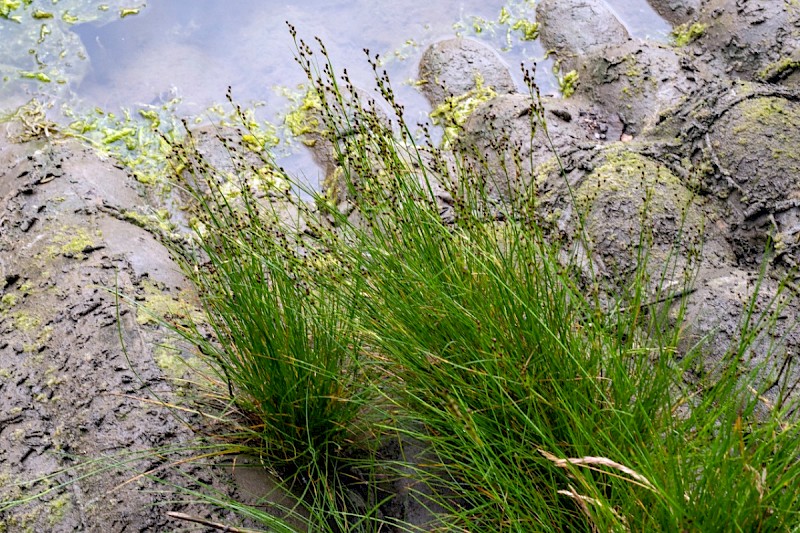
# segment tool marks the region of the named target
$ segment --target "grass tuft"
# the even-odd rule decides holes
[[[639,531],[790,530],[798,521],[799,440],[795,400],[766,407],[758,368],[742,372],[752,344],[775,322],[777,314],[747,312],[740,337],[713,371],[696,376],[704,346],[681,346],[685,287],[652,289],[647,267],[646,231],[642,231],[638,266],[623,296],[598,298],[599,282],[563,253],[565,243],[550,232],[534,186],[519,180],[515,146],[498,142],[491,160],[510,161],[506,183],[487,183],[490,171],[457,147],[437,145],[423,126],[420,140],[404,120],[404,110],[374,57],[377,100],[353,86],[346,73],[337,76],[320,41],[317,50],[298,38],[297,63],[306,71],[315,103],[314,132],[335,154],[336,171],[325,192],[303,191],[301,183],[247,144],[247,128],[238,131],[240,142],[219,136],[236,168],[233,178],[215,171],[188,142],[172,146],[177,177],[193,200],[197,247],[179,249],[185,270],[199,291],[208,322],[180,330],[216,367],[238,412],[242,438],[283,477],[309,512],[304,520],[313,531],[421,530],[494,531]],[[532,131],[547,127],[538,93],[530,75]],[[428,520],[411,522],[402,507],[415,506]],[[251,180],[265,169],[278,180]],[[672,278],[668,261],[661,279]]]

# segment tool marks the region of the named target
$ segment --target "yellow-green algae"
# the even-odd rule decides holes
[[[63,228],[52,236],[50,242],[53,244],[47,248],[48,255],[53,257],[60,255],[77,259],[85,259],[84,254],[86,250],[95,246],[95,241],[85,228],[73,226]]]
[[[493,87],[486,85],[483,78],[480,74],[475,74],[475,87],[463,94],[447,98],[430,113],[433,124],[441,126],[444,130],[442,142],[444,148],[451,146],[458,136],[465,123],[480,105],[496,97],[497,94]]]
[[[507,6],[503,6],[498,17],[498,23],[501,24],[507,24],[511,19],[511,14]]]
[[[58,2],[43,0],[36,2],[29,0],[0,0],[0,19],[3,23],[0,39],[0,76],[4,83],[3,91],[13,94],[30,92],[30,80],[45,82],[45,77],[52,81],[52,85],[38,89],[41,99],[48,101],[63,101],[68,98],[65,85],[79,82],[84,77],[88,63],[79,38],[72,30],[71,25],[77,22],[89,22],[103,18],[110,19],[113,14],[104,15],[91,0],[62,0]],[[127,0],[114,0],[116,5]],[[10,24],[5,21],[12,21],[18,24]],[[32,78],[24,74],[34,74]]]
[[[176,108],[181,100],[174,99],[161,106],[147,106],[134,113],[127,109],[123,109],[120,116],[96,108],[93,112],[80,114],[67,110],[66,115],[74,119],[69,125],[65,134],[85,141],[102,151],[112,155],[129,169],[140,183],[158,187],[165,192],[170,190],[170,184],[166,177],[173,174],[176,168],[169,168],[168,158],[171,153],[171,143],[180,143],[185,137],[185,131],[179,120]],[[236,127],[245,131],[241,141],[250,151],[257,152],[278,145],[279,141],[272,124],[257,121],[253,110],[225,112],[222,106],[212,106],[206,113],[218,128]]]
[[[178,102],[174,100],[160,107],[150,107],[140,110],[137,117],[132,116],[129,110],[123,110],[121,118],[112,113],[107,113],[100,109],[80,115],[67,111],[67,115],[75,119],[68,127],[66,134],[84,140],[103,152],[109,153],[131,170],[138,182],[148,185],[160,185],[168,189],[165,179],[169,149],[166,139],[177,140],[180,136],[174,109]]]
[[[519,19],[511,26],[511,30],[518,31],[521,35],[521,40],[526,41],[531,41],[537,39],[539,35],[539,24],[536,22],[532,22],[527,19]]]
[[[671,34],[673,42],[675,46],[682,47],[687,45],[704,35],[707,28],[706,24],[698,22],[690,24],[682,24],[674,28]]]
[[[291,134],[299,138],[312,134],[323,134],[325,130],[321,128],[319,116],[322,109],[322,102],[318,93],[312,88],[308,88],[297,106],[285,116],[284,122]],[[314,146],[316,140],[311,138],[305,138],[301,140],[308,146]]]
[[[32,12],[31,16],[35,19],[50,19],[54,18],[54,14],[51,12],[46,11],[38,9],[37,9]]]
[[[66,23],[70,25],[77,23],[80,20],[78,16],[72,15],[67,11],[65,11],[62,15],[62,20]]]
[[[145,280],[142,285],[144,302],[136,306],[136,320],[140,325],[157,324],[162,320],[176,320],[180,321],[190,319],[196,323],[203,322],[203,316],[200,310],[188,302],[190,295],[182,291],[176,296],[166,293],[163,288],[152,282]]]
[[[512,47],[513,36],[522,42],[536,40],[539,35],[539,24],[535,21],[535,2],[530,0],[522,1],[508,1],[501,7],[498,16],[495,20],[488,20],[482,17],[474,16],[453,24],[453,28],[458,36],[468,33],[475,35],[484,34],[496,35],[499,30],[504,30],[506,43],[502,50],[507,51]]]
[[[764,81],[776,81],[786,77],[795,71],[800,70],[800,59],[790,58],[785,58],[781,60],[768,65],[758,73],[758,78]]]
[[[631,151],[624,147],[609,149],[605,154],[605,161],[588,175],[576,192],[575,196],[578,207],[585,212],[591,211],[595,202],[600,198],[610,194],[623,198],[642,199],[645,192],[652,192],[652,197],[649,206],[651,213],[663,213],[672,211],[677,205],[679,209],[690,205],[694,200],[694,195],[681,183],[680,179],[665,167],[646,157]]]
[[[573,95],[576,89],[576,85],[579,79],[579,75],[576,70],[572,70],[558,77],[559,89],[564,98],[568,98]]]
[[[17,22],[19,21],[11,16],[13,12],[21,7],[21,0],[0,0],[0,17],[9,20],[16,20]]]
[[[21,78],[32,79],[37,80],[44,83],[49,83],[52,81],[50,77],[43,72],[40,71],[38,72],[20,71],[19,74]]]

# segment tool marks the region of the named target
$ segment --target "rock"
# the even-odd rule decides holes
[[[627,147],[617,145],[607,149],[592,162],[594,169],[576,186],[570,233],[576,239],[583,234],[600,269],[596,273],[611,282],[611,286],[621,289],[630,285],[631,277],[642,264],[646,264],[650,289],[654,294],[659,288],[682,287],[689,282],[702,256],[700,252],[706,237],[706,215],[704,201],[688,190],[678,177],[654,160],[636,153]]]
[[[622,44],[630,38],[628,32],[603,0],[541,0],[536,7],[536,17],[540,27],[540,39],[545,49],[554,50],[558,58],[568,65],[572,59],[597,51],[603,47]]]
[[[703,83],[710,79],[710,75],[680,52],[665,46],[634,41],[629,41],[619,45],[612,45],[602,49],[601,53],[583,55],[572,61],[579,76],[574,92],[604,107],[608,113],[617,112],[624,125],[624,132],[633,136],[638,136],[652,126],[661,112],[682,103]]]
[[[576,99],[544,98],[541,109],[534,105],[529,95],[516,94],[499,96],[480,106],[465,123],[463,135],[459,137],[457,148],[480,173],[488,177],[488,194],[508,199],[511,194],[526,191],[533,181],[541,180],[558,167],[556,156],[563,156],[572,151],[583,149],[591,149],[608,141],[618,140],[621,133],[621,125],[615,116],[606,114],[598,108]],[[544,122],[550,135],[545,135]],[[496,146],[504,147],[497,151]]]
[[[698,12],[701,6],[703,0],[648,0],[648,2],[658,14],[673,25],[679,25],[691,22]]]
[[[737,373],[746,382],[751,373],[756,373],[757,379],[753,386],[763,392],[759,411],[763,414],[780,406],[787,397],[786,385],[800,381],[800,373],[795,365],[788,364],[800,346],[800,332],[797,327],[798,296],[768,277],[759,280],[759,274],[734,268],[701,272],[695,285],[696,291],[688,297],[680,346],[683,355],[698,347],[702,355],[695,363],[696,378],[701,379],[709,375],[717,375],[732,363],[737,363]],[[741,345],[744,320],[752,303],[752,316],[747,320],[750,328],[758,327],[759,331],[750,342]]]
[[[516,86],[506,65],[493,49],[473,40],[458,38],[438,42],[427,48],[420,61],[419,77],[424,83],[421,87],[421,91],[435,109],[444,102],[446,98],[464,94],[476,88],[478,81],[484,86],[491,87],[499,94],[508,94],[516,91]]]
[[[736,252],[738,264],[755,266],[763,260],[769,238],[774,239],[776,258],[791,268],[800,261],[797,244],[800,225],[800,190],[800,166],[791,147],[798,142],[797,133],[800,122],[799,94],[795,91],[776,85],[738,82],[713,84],[696,93],[692,100],[657,125],[654,133],[663,139],[674,139],[686,158],[691,158],[696,179],[706,194],[716,197],[726,212],[726,219],[731,228],[729,238]]]
[[[800,7],[792,2],[768,0],[749,0],[745,2],[733,2],[729,0],[706,0],[697,18],[698,22],[705,27],[703,34],[692,44],[692,48],[706,60],[731,76],[753,81],[769,81],[786,77],[799,69],[797,51],[800,47]]]
[[[739,256],[745,262],[756,264],[765,252],[769,235],[776,240],[776,251],[790,261],[791,267],[800,265],[800,163],[794,148],[800,146],[800,105],[798,101],[777,96],[744,98],[729,108],[714,125],[709,134],[710,145],[706,148],[716,156],[720,169],[732,188],[726,199],[731,211],[731,219],[736,224],[732,236]]]

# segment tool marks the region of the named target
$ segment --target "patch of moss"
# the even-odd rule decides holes
[[[654,194],[650,208],[663,212],[670,210],[675,205],[688,205],[692,199],[692,195],[682,184],[678,178],[666,168],[639,154],[622,148],[609,150],[606,154],[605,162],[594,170],[576,192],[576,200],[579,206],[585,212],[591,209],[593,202],[603,196],[611,193],[631,197],[642,197],[646,189],[651,189]]]
[[[169,377],[177,379],[182,378],[190,366],[183,357],[182,351],[168,341],[157,346],[153,353],[154,360],[161,370]]]
[[[766,144],[770,147],[773,158],[783,160],[796,160],[798,156],[797,146],[798,138],[797,132],[800,127],[800,111],[786,100],[776,97],[751,99],[741,103],[739,109],[744,119],[732,129],[741,144],[746,146],[755,142],[762,147]]]
[[[747,122],[752,122],[764,125],[782,126],[787,125],[785,121],[789,119],[791,114],[785,99],[774,97],[765,97],[767,98],[749,99],[740,104],[740,109]],[[741,133],[751,125],[746,124],[738,127],[733,131],[736,133]]]
[[[773,172],[785,172],[794,174],[800,171],[797,164],[800,154],[798,148],[800,125],[800,107],[786,99],[775,97],[750,98],[739,104],[737,110],[742,116],[732,129],[736,141],[740,146],[747,147],[756,146],[763,156],[771,156],[773,160],[770,167]],[[731,146],[720,146],[721,152],[733,155]]]
[[[696,196],[667,168],[657,162],[623,147],[615,146],[605,152],[604,161],[589,174],[576,190],[575,197],[578,211],[583,214],[589,250],[600,255],[606,271],[614,276],[625,276],[633,273],[640,263],[642,251],[647,254],[647,273],[656,284],[665,268],[674,269],[670,275],[676,279],[690,275],[699,256],[705,219]]]
[[[642,71],[639,63],[636,58],[633,54],[628,54],[625,58],[625,67],[626,65],[625,75],[629,78],[638,78],[642,76]]]
[[[66,492],[49,502],[48,507],[48,522],[50,526],[54,526],[62,521],[66,513],[71,508],[71,499],[69,493]]]
[[[160,209],[149,213],[143,213],[133,210],[122,210],[122,218],[127,221],[135,225],[152,233],[167,235],[172,235],[176,228],[176,224],[171,221],[171,216],[168,210],[164,209]]]
[[[687,45],[704,35],[708,25],[698,22],[696,22],[690,25],[685,23],[674,28],[671,34],[674,46],[682,47]]]
[[[46,326],[40,330],[36,336],[36,338],[29,342],[23,344],[23,351],[26,353],[36,353],[40,351],[43,346],[45,346],[52,336],[53,330],[53,326]]]
[[[344,189],[344,169],[340,166],[336,166],[332,172],[326,175],[323,179],[321,186],[323,193],[316,201],[320,202],[324,201],[328,203],[328,208],[334,208],[339,198],[343,196],[346,191]]]
[[[10,317],[12,319],[14,328],[24,333],[31,333],[41,326],[42,321],[40,317],[23,311],[19,311],[11,314]]]

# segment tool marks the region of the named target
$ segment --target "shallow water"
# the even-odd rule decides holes
[[[87,49],[92,68],[77,90],[83,97],[103,107],[157,102],[176,95],[181,96],[189,110],[200,111],[212,102],[221,100],[228,85],[232,85],[237,99],[269,100],[275,97],[274,86],[292,87],[305,80],[292,60],[293,46],[284,21],[290,21],[307,40],[319,36],[325,43],[335,64],[346,67],[358,85],[371,86],[371,75],[364,60],[363,47],[389,58],[388,68],[395,84],[414,78],[418,59],[425,45],[455,33],[454,25],[462,23],[471,35],[500,47],[504,46],[505,31],[487,29],[476,35],[471,24],[473,17],[489,20],[496,19],[503,3],[478,0],[447,1],[411,0],[396,2],[314,0],[294,3],[258,0],[238,0],[235,10],[217,0],[172,0],[153,3],[138,16],[99,26],[94,24],[80,25],[76,30]],[[663,36],[667,27],[643,0],[612,0],[608,1],[636,36]],[[520,62],[530,63],[544,54],[538,42],[526,43],[514,40],[512,48],[502,55],[515,72]],[[553,82],[546,65],[542,64],[537,75],[545,91],[553,91]],[[401,91],[404,97],[415,99],[416,91]]]
[[[347,1],[314,0],[292,4],[260,0],[240,0],[235,11],[217,0],[171,0],[153,3],[138,16],[103,25],[89,24],[76,27],[91,60],[91,70],[77,89],[84,98],[102,107],[143,103],[156,103],[177,95],[183,99],[183,109],[197,113],[213,102],[221,101],[229,84],[238,100],[280,100],[275,87],[293,88],[304,81],[303,74],[293,61],[294,47],[285,22],[290,21],[307,41],[319,36],[325,42],[331,58],[339,68],[346,67],[357,85],[369,88],[373,79],[363,53],[364,47],[387,58],[386,67],[402,100],[412,99],[411,108],[423,105],[415,90],[407,90],[402,83],[415,78],[418,58],[427,44],[454,33],[454,23],[463,22],[472,30],[470,18],[496,19],[500,8],[480,0],[454,1],[407,0],[403,2]],[[517,43],[504,57],[509,63],[515,65],[543,55],[538,43]],[[484,30],[482,39],[500,44],[505,33]]]
[[[228,85],[232,86],[235,99],[241,102],[264,101],[265,116],[275,121],[288,104],[280,88],[295,89],[305,78],[293,60],[294,46],[284,21],[290,21],[307,41],[320,36],[337,68],[345,67],[358,86],[372,87],[372,78],[362,48],[382,55],[398,96],[413,117],[422,120],[429,109],[425,101],[408,82],[416,77],[418,60],[426,45],[459,32],[496,46],[521,85],[518,64],[538,62],[537,79],[544,93],[555,91],[555,82],[539,42],[523,42],[507,28],[493,23],[505,4],[514,15],[534,19],[533,2],[487,2],[483,0],[310,0],[292,2],[271,0],[155,0],[143,5],[137,14],[121,18],[122,9],[130,7],[117,1],[95,2],[84,0],[34,0],[31,6],[22,7],[20,25],[0,19],[0,27],[6,46],[0,42],[0,70],[4,78],[0,101],[21,102],[33,95],[78,109],[133,107],[158,104],[180,97],[180,113],[199,114],[215,103],[223,102]],[[663,39],[670,28],[643,0],[606,0],[634,36]],[[48,73],[51,83],[18,78],[13,70]],[[42,19],[32,17],[35,10],[50,12],[54,18]],[[19,52],[29,47],[28,55]]]

